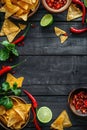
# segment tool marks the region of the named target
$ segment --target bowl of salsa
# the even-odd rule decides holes
[[[73,0],[42,0],[42,3],[46,10],[47,10],[52,13],[59,13],[64,11],[68,8],[72,1]]]
[[[68,100],[69,106],[71,110],[75,115],[83,117],[87,117],[87,88],[85,87],[83,88],[78,88],[74,90],[71,91],[69,95]]]

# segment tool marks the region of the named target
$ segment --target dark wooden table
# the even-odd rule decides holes
[[[39,107],[43,106],[47,106],[51,109],[53,113],[53,117],[51,122],[45,125],[39,124],[42,128],[42,130],[48,130],[50,129],[50,125],[63,110],[66,110],[68,113],[72,123],[73,124],[71,128],[67,128],[64,130],[87,130],[87,121],[86,119],[84,120],[75,116],[70,110],[68,106],[68,93],[75,88],[83,87],[87,87],[87,32],[83,34],[78,35],[72,34],[70,33],[69,28],[72,26],[78,27],[78,28],[82,27],[81,18],[68,22],[66,20],[67,11],[64,12],[60,14],[56,14],[52,16],[54,16],[54,21],[52,25],[43,29],[40,25],[40,20],[44,14],[48,13],[43,7],[41,4],[40,7],[36,14],[31,18],[27,21],[30,23],[34,24],[35,28],[31,27],[27,36],[25,40],[24,39],[25,45],[21,47],[17,47],[19,51],[20,55],[20,56],[16,58],[15,57],[13,62],[11,64],[9,61],[5,62],[0,62],[0,66],[5,65],[12,65],[17,63],[25,59],[26,58],[27,59],[26,63],[24,63],[20,66],[14,69],[17,72],[13,75],[17,77],[24,76],[23,88],[27,89],[30,93],[35,96],[36,100],[38,101]],[[60,43],[59,38],[57,38],[54,32],[54,26],[60,27],[62,29],[69,33],[69,39],[63,44]],[[33,123],[29,123],[25,129],[23,130],[35,130]],[[30,102],[27,96],[23,93],[22,92],[22,97],[28,102]],[[5,75],[0,78],[1,83],[5,81],[6,75]],[[0,40],[0,41],[5,39],[3,36]],[[0,126],[0,130],[4,130]]]

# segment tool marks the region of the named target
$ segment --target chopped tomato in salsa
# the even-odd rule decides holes
[[[50,8],[55,9],[59,9],[64,6],[67,2],[67,0],[46,0],[46,2]]]
[[[72,102],[76,110],[77,110],[83,113],[83,114],[87,114],[87,92],[82,91],[74,95],[73,100]]]

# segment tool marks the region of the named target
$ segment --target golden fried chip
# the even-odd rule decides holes
[[[3,6],[0,8],[0,12],[6,12],[5,6]]]
[[[24,19],[22,20],[27,21],[29,12],[25,13],[19,16],[19,18]]]
[[[18,89],[20,87],[22,87],[22,82],[23,84],[24,77],[15,78],[12,74],[8,73],[7,75],[6,82],[8,82],[10,85],[12,87],[14,83],[18,83],[17,84]]]
[[[63,130],[63,128],[72,126],[72,124],[66,111],[65,109],[64,111],[60,113],[60,114],[55,121],[51,124],[51,128],[61,130]]]
[[[68,36],[67,36],[65,31],[57,27],[54,27],[55,34],[60,38],[60,42],[63,43],[68,39]]]
[[[3,29],[1,29],[0,34],[0,36],[5,36]]]
[[[18,1],[17,3],[19,7],[23,8],[24,10],[28,10],[29,6],[29,4],[22,1]]]
[[[7,35],[7,38],[10,43],[12,42],[17,35],[21,30],[19,28],[19,30]]]
[[[59,115],[59,117],[51,124],[51,128],[59,130],[63,130],[63,125],[64,119],[64,115]]]
[[[19,79],[18,77],[16,81],[19,88],[22,87],[22,82],[23,84],[24,77],[19,77]]]
[[[60,38],[61,43],[64,43],[68,38],[68,36],[61,35]]]
[[[31,108],[31,104],[18,104],[18,105],[13,107],[13,108],[19,115],[22,119],[24,122],[26,120],[26,116],[30,110]]]
[[[23,24],[19,24],[21,23],[18,24],[20,29],[23,30],[25,29],[27,25]]]
[[[63,124],[64,129],[65,127],[69,127],[73,125],[72,124],[66,111],[64,109],[63,113],[65,117]]]
[[[21,0],[24,2],[29,3],[27,4],[32,4],[32,0]]]
[[[7,121],[4,117],[4,115],[0,115],[0,122],[2,122],[5,126],[7,123]]]
[[[6,78],[6,82],[8,82],[11,88],[13,85],[16,81],[16,79],[12,74],[8,73]]]
[[[36,0],[32,0],[32,3],[36,3]]]
[[[35,1],[37,2],[33,3],[35,4],[29,5],[29,10],[30,8],[33,12],[35,10],[38,4],[38,0]]]
[[[75,6],[77,5],[72,3],[69,7],[67,15],[67,21],[70,21],[74,19],[78,18],[82,16],[82,11],[77,7]]]
[[[7,35],[8,35],[19,30],[19,26],[18,28],[14,23],[7,19],[6,19],[3,24],[3,27],[2,28],[6,36]]]
[[[63,30],[57,27],[54,27],[55,34],[58,36],[62,35],[60,34],[64,34],[67,33]]]
[[[5,114],[6,110],[5,107],[0,105],[0,115],[1,115]]]
[[[6,111],[7,119],[8,119],[7,124],[8,127],[12,126],[13,124],[17,123],[17,122],[22,120],[21,116],[19,116],[19,115],[14,109],[10,109]]]

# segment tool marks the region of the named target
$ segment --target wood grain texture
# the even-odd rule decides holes
[[[44,15],[49,12],[45,10],[41,3],[38,12],[33,16],[26,22],[20,22],[21,23],[31,24],[31,23],[35,25],[35,29],[31,27],[24,41],[25,45],[20,47],[16,46],[19,52],[19,57],[15,57],[13,58],[13,62],[9,62],[9,60],[5,62],[0,62],[0,70],[3,64],[4,65],[13,65],[25,59],[27,59],[27,61],[18,67],[14,69],[16,73],[13,75],[16,77],[24,76],[24,80],[22,90],[24,89],[28,90],[31,94],[35,96],[36,100],[38,101],[39,107],[47,105],[51,109],[53,113],[53,117],[51,122],[45,125],[44,125],[40,123],[42,130],[50,130],[50,125],[54,120],[60,113],[62,110],[66,109],[68,113],[72,123],[73,124],[71,128],[67,128],[63,130],[87,130],[87,119],[82,119],[74,115],[70,110],[68,104],[68,96],[71,91],[76,88],[83,87],[87,87],[87,32],[84,33],[79,35],[72,34],[70,31],[70,27],[73,26],[73,27],[82,28],[81,18],[68,22],[66,20],[67,10],[60,14],[53,14],[54,20],[53,24],[49,27],[43,28],[40,25],[40,21],[43,15]],[[56,26],[64,30],[68,33],[69,37],[67,41],[63,44],[61,44],[59,38],[55,35],[54,30],[55,25]],[[36,130],[32,122],[29,122],[29,123],[24,130]],[[21,97],[25,99],[29,104],[31,102],[30,101],[26,95],[22,92],[22,93]],[[0,84],[5,81],[6,77],[6,74],[0,77]],[[0,13],[0,25],[1,27],[3,20],[3,18]],[[6,37],[0,37],[0,41],[2,41],[6,39]],[[12,19],[10,20],[14,21],[17,25],[18,21]],[[20,36],[24,31],[22,31],[16,38]],[[4,130],[3,129],[0,125],[0,130]],[[84,27],[86,27],[87,26],[85,23]]]

